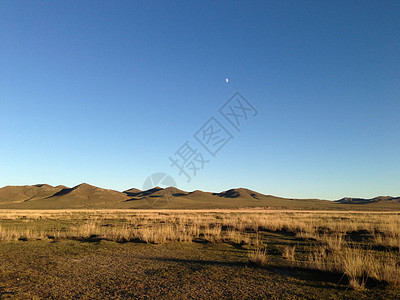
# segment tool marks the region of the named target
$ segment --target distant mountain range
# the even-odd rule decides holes
[[[214,193],[197,190],[190,192],[180,190],[174,187],[163,188],[157,187],[144,191],[134,188],[122,192],[97,187],[84,183],[71,188],[60,185],[55,187],[45,184],[40,184],[29,186],[7,186],[0,189],[0,209],[131,209],[135,208],[140,209],[150,208],[161,209],[165,208],[180,209],[249,208],[298,209],[359,209],[361,203],[363,208],[372,209],[400,209],[400,197],[378,197],[370,199],[346,198],[335,201],[312,199],[291,199],[262,194],[245,188],[232,189],[218,193]]]
[[[336,202],[344,204],[366,204],[380,202],[385,201],[387,202],[400,203],[400,197],[380,196],[372,198],[369,199],[359,198],[354,198],[346,197],[339,200],[335,201]]]

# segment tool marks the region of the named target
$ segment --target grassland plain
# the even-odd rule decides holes
[[[241,210],[19,210],[0,210],[0,295],[2,299],[56,298],[75,299],[125,298],[204,299],[258,299],[262,298],[309,299],[400,299],[400,212],[387,212],[287,211],[245,209]]]

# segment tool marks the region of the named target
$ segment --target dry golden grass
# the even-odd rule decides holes
[[[344,273],[348,277],[350,285],[355,289],[364,289],[368,275],[368,268],[372,266],[368,264],[372,262],[371,260],[371,256],[365,256],[361,249],[357,249],[345,248],[341,253],[334,257],[334,261],[336,262],[335,268]]]
[[[268,261],[267,254],[267,250],[265,249],[257,248],[257,249],[249,251],[248,253],[249,261],[254,264],[258,266],[263,267],[267,266]]]
[[[324,243],[329,251],[334,252],[338,252],[346,245],[346,241],[344,240],[343,233],[337,233],[335,234],[330,234],[332,235],[324,234],[322,235],[317,237],[317,239]]]
[[[325,245],[314,250],[309,256],[306,266],[313,269],[341,273],[347,276],[350,285],[355,289],[364,289],[368,278],[378,281],[385,282],[397,286],[400,284],[400,257],[398,254],[389,252],[384,255],[376,255],[371,251],[356,247],[345,247],[339,252],[331,252],[330,254]]]
[[[296,246],[285,246],[282,252],[282,257],[287,260],[293,262],[295,261],[295,252]]]
[[[4,226],[0,227],[0,234],[3,240],[14,239],[24,236],[28,238],[35,238],[49,234],[64,237],[78,236],[85,237],[92,235],[109,235],[118,234],[127,235],[126,231],[131,231],[130,236],[143,232],[151,230],[158,232],[179,232],[197,237],[202,234],[208,239],[221,242],[222,226],[228,227],[228,236],[240,243],[239,239],[244,238],[243,233],[249,230],[256,232],[261,230],[274,231],[288,231],[296,233],[298,237],[319,240],[326,244],[331,251],[339,251],[346,243],[343,237],[346,233],[365,230],[374,234],[376,244],[394,247],[398,247],[400,243],[400,217],[395,213],[390,215],[381,213],[355,213],[314,212],[260,211],[252,210],[236,211],[232,210],[210,211],[169,211],[163,212],[141,211],[120,211],[116,210],[92,211],[75,211],[0,211],[0,220],[17,220],[25,226],[20,225],[23,229]],[[56,228],[46,228],[41,231],[35,228],[35,221],[42,220],[61,220],[79,224],[79,226],[71,226],[62,231]],[[103,226],[109,220],[118,220],[118,224],[111,228]],[[166,226],[173,224],[173,228]],[[148,227],[151,229],[142,229]]]

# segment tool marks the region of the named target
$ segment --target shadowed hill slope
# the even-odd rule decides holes
[[[379,197],[376,197],[368,199],[360,198],[356,198],[346,197],[336,201],[334,202],[345,204],[369,204],[374,203],[385,202],[390,203],[388,202],[396,203],[400,203],[400,197],[381,196],[377,196]]]
[[[31,186],[7,186],[0,189],[0,204],[17,204],[23,202],[27,202],[45,198],[49,197],[60,191],[65,187],[59,186],[55,187],[45,184],[39,184]]]

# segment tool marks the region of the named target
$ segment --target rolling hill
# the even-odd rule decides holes
[[[7,186],[0,189],[0,203],[5,204],[9,204],[25,202],[34,201],[39,199],[43,199],[51,196],[62,190],[65,186],[59,186],[55,187],[45,184],[37,184],[39,185],[27,186]]]
[[[71,188],[63,186],[54,187],[46,184],[41,184],[30,186],[7,186],[0,189],[0,209],[136,209],[144,209],[148,208],[161,209],[209,209],[224,208],[228,209],[241,208],[299,209],[308,210],[322,210],[326,209],[333,210],[400,210],[400,197],[376,197],[371,199],[351,198],[345,198],[335,201],[312,199],[291,199],[262,194],[245,188],[237,188],[215,193],[197,190],[189,192],[172,187],[165,188],[157,187],[143,191],[136,188],[132,188],[122,192],[97,187],[84,183]]]

